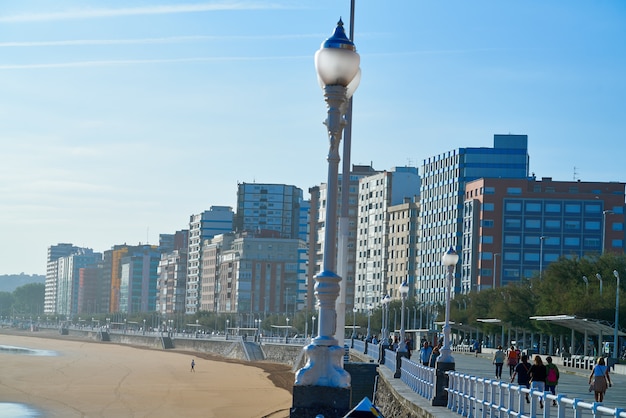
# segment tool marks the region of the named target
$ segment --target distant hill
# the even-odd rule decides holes
[[[45,275],[29,275],[22,273],[15,275],[0,275],[0,292],[2,291],[11,293],[17,288],[24,285],[31,283],[45,283]]]

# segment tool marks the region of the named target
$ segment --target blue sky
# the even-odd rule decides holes
[[[304,189],[326,181],[328,141],[323,124],[327,112],[313,65],[313,55],[341,16],[348,27],[350,0],[172,1],[2,0],[0,10],[0,274],[45,273],[46,247],[63,241],[103,251],[116,244],[158,243],[158,235],[186,228],[190,215],[217,205],[235,205],[237,182],[288,183]],[[352,164],[373,164],[377,170],[406,165],[421,166],[422,159],[460,147],[491,147],[495,133],[528,134],[531,172],[563,181],[625,181],[626,83],[626,1],[531,0],[522,2],[480,1],[356,0],[355,43],[361,56],[362,82],[354,97]]]

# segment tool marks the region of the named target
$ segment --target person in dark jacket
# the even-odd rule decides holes
[[[533,390],[538,391],[543,393],[545,390],[545,385],[547,374],[547,370],[540,356],[536,355],[534,358],[533,364],[530,369],[529,373],[530,377],[531,387]],[[543,408],[543,397],[539,397],[540,408]]]
[[[516,375],[518,379],[518,386],[523,387],[530,388],[530,371],[531,365],[528,361],[528,356],[524,354],[525,355],[521,355],[521,361],[516,365],[513,373],[511,377],[511,382],[514,382]],[[525,397],[527,403],[531,402],[527,393]]]

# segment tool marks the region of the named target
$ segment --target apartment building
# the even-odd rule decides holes
[[[625,183],[610,182],[555,181],[547,176],[538,181],[535,177],[528,179],[481,179],[466,183],[465,193],[462,252],[460,257],[461,293],[502,286],[537,276],[551,263],[562,257],[579,257],[606,252],[624,253],[624,216]]]

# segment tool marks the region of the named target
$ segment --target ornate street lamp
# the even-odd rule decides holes
[[[315,336],[315,323],[316,317],[314,314],[312,317],[312,338],[316,337]]]
[[[344,116],[348,101],[358,86],[360,70],[360,59],[353,42],[347,38],[341,19],[332,36],[322,43],[321,48],[315,53],[315,66],[320,84],[323,89],[328,111],[325,123],[329,137],[328,172],[323,261],[322,271],[315,276],[315,292],[319,307],[318,336],[304,349],[308,359],[307,365],[296,373],[295,386],[321,386],[348,389],[351,383],[350,376],[343,368],[342,362],[344,351],[335,337],[337,314],[335,304],[339,294],[341,278],[335,273],[336,265],[338,171],[340,158],[339,147],[345,122]],[[296,404],[296,396],[294,392],[294,404]]]
[[[443,328],[444,337],[443,342],[443,346],[440,351],[440,354],[436,361],[436,372],[435,395],[432,401],[432,406],[443,406],[447,405],[448,399],[448,393],[445,388],[448,386],[448,378],[446,372],[455,369],[454,359],[451,354],[450,341],[450,310],[451,288],[454,277],[454,273],[455,267],[458,261],[459,257],[452,245],[442,258],[442,263],[447,269],[446,301],[445,320]]]
[[[381,302],[383,305],[383,316],[381,336],[381,343],[387,344],[389,336],[388,326],[389,316],[389,304],[391,300],[390,296],[387,294],[382,298]]]
[[[602,276],[598,273],[597,272],[596,277],[600,282],[600,289],[599,287],[600,293],[600,297],[602,297],[603,289],[603,281]]]
[[[454,359],[451,354],[450,339],[450,310],[451,288],[454,277],[454,273],[455,267],[458,261],[459,257],[453,246],[442,256],[442,262],[447,269],[446,300],[445,322],[443,328],[444,337],[443,341],[443,345],[440,351],[441,353],[436,363],[450,363],[454,364]]]
[[[407,297],[409,290],[409,284],[405,281],[400,285],[399,290],[401,297],[401,312],[400,335],[400,345],[397,351],[400,352],[407,352],[406,346],[405,335],[405,317],[404,313],[405,309],[405,301]]]
[[[357,309],[355,306],[353,309],[353,320],[352,335],[352,339],[353,341],[356,337],[356,315]]]
[[[370,340],[371,338],[371,331],[370,327],[371,321],[372,305],[370,302],[367,307],[368,311],[368,315],[367,332],[366,340]]]

